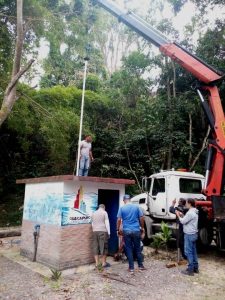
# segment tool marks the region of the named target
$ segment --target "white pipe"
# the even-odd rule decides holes
[[[208,184],[209,174],[209,170],[206,170],[205,180],[204,185],[204,189],[206,189]]]
[[[78,176],[79,169],[80,155],[80,147],[82,131],[83,119],[84,102],[85,88],[86,82],[86,78],[87,68],[88,60],[85,60],[84,71],[83,84],[82,97],[81,108],[80,125],[79,133],[78,148],[77,161],[76,176]]]
[[[197,89],[197,92],[199,96],[201,101],[202,101],[203,104],[205,101],[202,94],[201,93],[199,89]]]

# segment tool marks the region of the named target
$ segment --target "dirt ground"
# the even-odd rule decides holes
[[[168,300],[191,299],[195,300],[202,299],[219,300],[225,299],[225,255],[217,253],[213,247],[208,254],[200,255],[200,274],[190,277],[182,275],[180,272],[186,266],[179,266],[172,268],[165,268],[168,261],[162,251],[160,256],[153,255],[152,249],[146,247],[144,251],[145,255],[145,260],[144,264],[147,270],[143,272],[136,270],[134,275],[130,275],[127,271],[128,266],[127,263],[114,263],[110,257],[108,262],[111,262],[111,267],[102,272],[96,271],[92,268],[80,273],[74,271],[68,275],[64,275],[57,281],[52,281],[49,277],[41,275],[10,259],[5,256],[5,252],[1,250],[6,244],[9,250],[19,248],[19,242],[18,237],[15,239],[7,239],[8,244],[2,239],[0,245],[0,299],[21,300],[25,299],[34,300],[59,300],[99,300],[116,299],[121,300],[164,299]],[[176,258],[176,252],[172,249],[170,256]]]

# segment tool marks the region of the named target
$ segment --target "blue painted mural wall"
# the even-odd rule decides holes
[[[52,224],[61,226],[83,224],[91,223],[91,214],[97,209],[98,201],[98,196],[97,191],[86,191],[82,185],[73,185],[73,192],[68,193],[64,193],[64,182],[59,182],[57,183],[46,183],[28,184],[26,185],[24,209],[23,216],[24,219],[43,224]]]
[[[63,195],[63,183],[39,183],[37,184],[27,184],[25,191],[25,198],[23,215],[23,219],[33,221],[42,224],[48,224],[61,225],[61,210]]]

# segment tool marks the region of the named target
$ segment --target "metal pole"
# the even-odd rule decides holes
[[[81,108],[80,125],[79,133],[78,148],[77,161],[76,176],[78,176],[79,169],[80,155],[80,147],[82,131],[83,119],[84,102],[85,86],[86,82],[86,78],[87,68],[88,61],[87,59],[85,60],[84,71],[83,84],[82,97]]]
[[[180,253],[181,252],[180,247],[180,224],[178,223],[176,223],[177,238],[177,261],[179,264],[181,256]]]

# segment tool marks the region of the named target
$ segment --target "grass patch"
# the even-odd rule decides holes
[[[49,285],[51,289],[55,290],[59,290],[61,285],[61,278],[57,280],[52,280],[51,278],[45,277],[43,279],[44,283]]]

